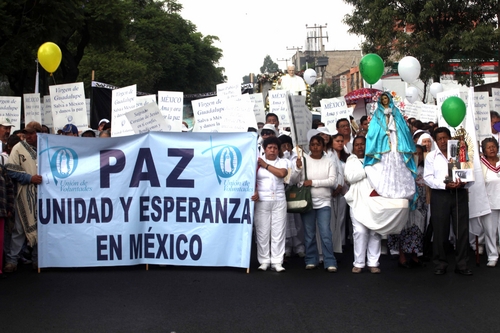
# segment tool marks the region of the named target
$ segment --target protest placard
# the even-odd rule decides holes
[[[321,120],[325,125],[328,129],[330,133],[336,132],[336,124],[337,120],[342,118],[349,119],[349,116],[353,109],[349,110],[345,101],[344,97],[337,97],[339,98],[324,99],[320,100],[321,110]]]
[[[81,131],[88,128],[87,108],[85,100],[84,86],[82,81],[77,83],[73,83],[49,86],[54,131],[61,129],[67,124],[73,124]]]
[[[47,95],[43,97],[42,110],[42,124],[48,126],[51,131],[51,133],[54,133],[53,128],[53,122],[51,106],[51,100],[49,95]]]
[[[241,84],[237,83],[222,83],[217,85],[216,86],[217,95],[219,98],[226,99],[231,99],[236,98],[242,95],[241,92]]]
[[[265,123],[265,106],[264,102],[263,95],[262,93],[255,93],[249,95],[250,99],[254,104],[254,109],[253,109],[256,121]]]
[[[158,91],[158,105],[159,109],[163,116],[167,124],[168,131],[175,132],[182,132],[183,110],[184,96],[183,92],[167,91]]]
[[[14,129],[20,129],[21,123],[21,97],[7,96],[0,96],[0,117],[6,118],[14,127]]]
[[[111,112],[112,116],[111,122],[112,124],[111,129],[111,133],[113,137],[118,137],[130,135],[134,134],[132,127],[125,114],[135,109],[136,107],[136,103],[137,85],[132,85],[122,88],[112,90],[112,108]]]
[[[291,120],[289,117],[290,112],[289,101],[287,91],[281,90],[271,90],[268,92],[269,100],[269,112],[276,114],[278,116],[279,124],[280,128],[291,127]]]
[[[223,121],[222,115],[224,108],[223,99],[217,96],[205,98],[191,101],[194,117],[195,122],[193,128],[193,132],[219,132],[220,130],[222,119]]]
[[[23,94],[24,104],[24,118],[26,124],[32,121],[35,121],[42,124],[41,106],[40,95],[39,93],[34,93],[32,94]]]
[[[130,123],[130,124],[133,129],[135,134],[139,134],[146,133],[152,131],[165,132],[170,130],[167,124],[155,101],[130,111],[125,114]]]

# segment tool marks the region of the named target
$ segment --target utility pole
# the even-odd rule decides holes
[[[287,47],[287,50],[292,50],[296,51],[296,63],[294,64],[296,68],[296,71],[301,71],[300,55],[300,51],[302,48],[303,47],[298,47],[292,46],[291,48]]]
[[[314,40],[315,47],[314,51],[321,51],[321,55],[324,55],[325,50],[325,46],[323,43],[323,38],[326,38],[327,42],[328,40],[328,33],[326,33],[326,36],[323,36],[323,28],[327,28],[327,24],[323,25],[318,25],[314,24],[314,26],[309,27],[306,23],[306,29],[314,29],[312,35],[307,37],[308,43],[310,39]],[[315,46],[318,42],[317,40],[319,40],[319,49]]]
[[[290,58],[286,59],[287,58],[283,58],[281,59],[275,59],[278,61],[284,61],[286,62],[286,66],[285,71],[288,67],[288,61],[291,60]]]
[[[324,78],[326,67],[328,64],[328,58],[325,53],[325,46],[323,42],[324,37],[328,42],[328,32],[325,37],[323,34],[323,28],[327,28],[327,24],[323,25],[316,25],[309,27],[306,23],[306,29],[315,29],[312,32],[307,34],[307,40],[308,50],[305,51],[310,51],[311,41],[312,39],[313,51],[313,56],[315,63],[315,69],[319,68],[321,71],[321,83],[324,83]],[[319,50],[319,56],[317,55]]]

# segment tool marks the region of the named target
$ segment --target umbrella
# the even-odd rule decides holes
[[[372,102],[372,98],[376,95],[382,92],[382,91],[378,89],[368,88],[363,88],[355,90],[354,90],[350,92],[344,96],[345,100],[348,105],[355,104],[360,100],[364,100],[365,103],[369,103]]]

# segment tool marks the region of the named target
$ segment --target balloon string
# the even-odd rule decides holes
[[[53,73],[50,73],[51,78],[52,77],[54,84],[54,85],[58,85],[57,84],[55,80],[55,76],[54,78]]]

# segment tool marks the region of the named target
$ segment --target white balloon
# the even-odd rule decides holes
[[[408,83],[412,83],[418,79],[420,74],[421,68],[419,61],[415,58],[411,56],[406,56],[399,61],[398,68],[398,72],[400,76],[404,81]]]
[[[382,79],[379,79],[375,84],[371,85],[371,88],[381,90],[383,90],[383,84]]]
[[[304,80],[307,84],[311,85],[315,83],[317,78],[317,74],[315,70],[310,68],[305,71],[303,76]]]
[[[412,104],[418,100],[418,89],[415,87],[411,86],[406,89],[406,99]]]
[[[430,91],[431,95],[435,98],[437,98],[437,94],[441,92],[443,92],[444,89],[441,83],[437,82],[433,82],[430,87]]]

